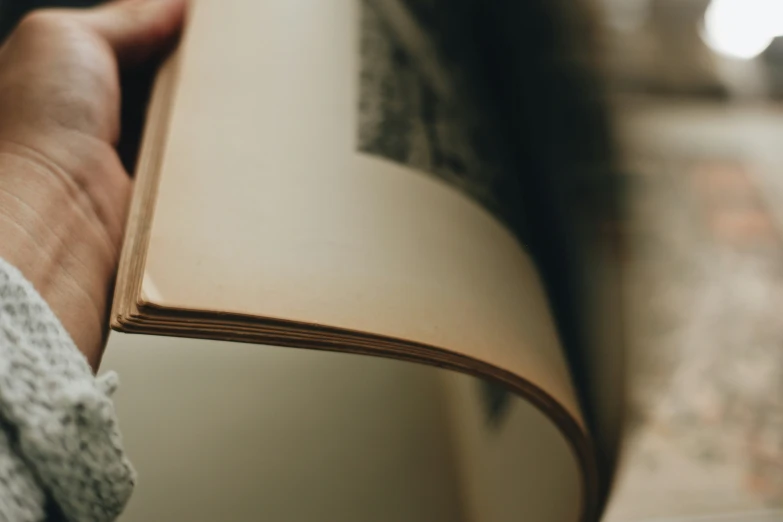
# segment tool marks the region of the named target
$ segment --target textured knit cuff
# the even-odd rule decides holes
[[[46,303],[17,269],[0,259],[0,417],[16,431],[16,449],[68,520],[87,521],[115,520],[130,498],[136,474],[123,452],[114,406],[109,396],[116,387],[116,375],[95,379],[86,360]]]

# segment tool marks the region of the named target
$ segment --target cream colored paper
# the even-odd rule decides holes
[[[263,2],[202,0],[195,3],[176,92],[147,259],[146,282],[153,280],[162,306],[233,312],[347,328],[429,344],[476,357],[525,377],[562,403],[575,418],[581,418],[558,341],[532,261],[509,232],[480,207],[441,182],[391,163],[355,152],[357,2]]]
[[[239,314],[341,328],[415,342],[471,357],[527,380],[556,401],[583,428],[581,415],[545,298],[531,259],[509,231],[480,206],[441,181],[390,162],[356,152],[358,5],[357,0],[280,2],[240,0],[199,0],[194,4],[184,44],[163,159],[142,287],[142,301],[159,307]],[[542,452],[541,466],[558,465],[569,485],[577,483],[578,468],[572,449],[558,438]],[[577,486],[559,500],[577,507],[584,492]],[[534,414],[529,422],[536,433],[545,433],[548,417]]]

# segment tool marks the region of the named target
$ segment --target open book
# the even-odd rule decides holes
[[[528,64],[525,43],[547,42],[547,13],[561,2],[532,2],[539,7],[519,7],[517,2],[362,0],[305,1],[203,0],[194,3],[180,48],[159,73],[151,100],[112,311],[112,328],[125,332],[196,337],[348,352],[401,359],[453,370],[439,374],[452,406],[455,456],[460,471],[466,521],[572,521],[597,519],[608,484],[606,431],[597,381],[600,353],[588,361],[583,348],[600,336],[576,325],[598,317],[599,304],[574,321],[589,292],[576,293],[574,266],[585,266],[562,194],[580,184],[552,178],[547,169],[596,168],[575,141],[551,142],[554,126],[577,132],[583,118],[576,106],[561,105],[557,87],[524,75],[547,74],[559,57],[534,55]],[[536,119],[544,106],[554,107],[561,121]],[[585,133],[585,148],[599,133]],[[528,84],[539,90],[515,91]]]

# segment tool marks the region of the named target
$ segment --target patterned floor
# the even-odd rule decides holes
[[[611,522],[739,512],[747,513],[742,520],[783,520],[783,507],[783,233],[783,222],[777,214],[783,202],[783,115],[775,108],[647,103],[624,105],[619,125],[625,142],[626,164],[632,186],[630,233],[632,244],[627,283],[631,340],[628,376],[631,424],[616,496],[608,518]]]

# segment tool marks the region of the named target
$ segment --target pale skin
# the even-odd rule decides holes
[[[57,9],[36,11],[24,18],[0,49],[0,256],[20,270],[50,306],[94,370],[99,365],[106,338],[108,306],[118,262],[132,182],[119,159],[115,147],[121,135],[119,70],[156,59],[170,48],[179,35],[187,0],[120,0],[98,8],[83,10]]]

